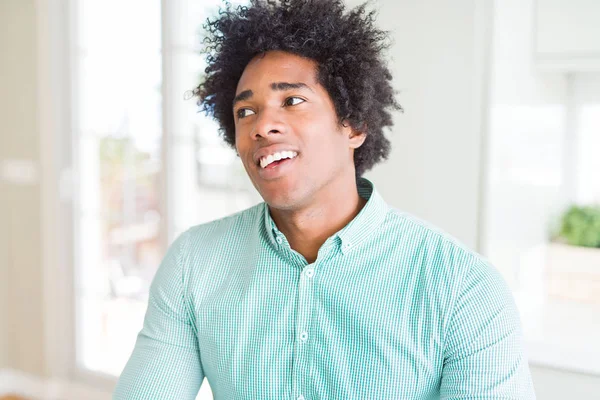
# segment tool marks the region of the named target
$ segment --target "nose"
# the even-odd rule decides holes
[[[264,139],[271,135],[284,133],[285,125],[278,110],[267,108],[265,108],[258,113],[251,135],[254,140]]]

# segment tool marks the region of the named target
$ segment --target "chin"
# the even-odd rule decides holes
[[[303,204],[302,197],[298,191],[287,190],[281,187],[277,188],[263,188],[263,190],[259,190],[259,192],[264,201],[272,208],[282,210],[293,210],[299,208]]]
[[[293,197],[291,194],[294,189],[293,189],[296,185],[292,184],[289,179],[268,180],[263,180],[259,177],[252,177],[252,183],[265,202],[269,204],[284,203],[288,202],[288,198]]]
[[[297,202],[287,194],[260,193],[263,199],[271,208],[282,210],[291,210],[297,208],[296,206]]]

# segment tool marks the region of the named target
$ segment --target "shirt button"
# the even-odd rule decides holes
[[[308,339],[308,333],[305,331],[300,334],[300,339],[303,343],[304,342]]]
[[[306,277],[310,278],[314,275],[314,271],[315,272],[313,268],[309,268],[305,270],[305,273]]]
[[[283,241],[281,237],[278,236],[276,239],[277,243],[282,244]]]
[[[298,396],[297,400],[305,400],[305,397],[303,395],[299,395],[301,396]]]

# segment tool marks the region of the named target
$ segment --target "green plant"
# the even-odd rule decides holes
[[[558,239],[574,246],[593,247],[600,248],[600,206],[572,206],[562,214],[560,221],[560,225],[558,233]]]

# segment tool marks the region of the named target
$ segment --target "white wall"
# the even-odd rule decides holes
[[[18,176],[11,176],[11,160],[23,161],[33,167],[34,175],[39,162],[39,132],[37,120],[37,63],[35,2],[31,0],[1,0],[0,5],[0,52],[2,59],[0,64],[0,165],[3,181],[0,186],[0,367],[10,367],[39,375],[43,374],[43,351],[42,283],[40,227],[40,185],[34,176],[24,177],[35,179],[18,184]]]
[[[8,258],[8,239],[7,218],[3,210],[6,210],[7,201],[5,193],[7,189],[4,183],[0,179],[0,370],[7,367],[8,363],[8,341],[7,337],[8,327],[8,298],[7,294],[8,290],[7,272]]]
[[[484,249],[495,260],[501,259],[503,254],[517,253],[546,240],[546,229],[545,222],[555,205],[563,201],[560,163],[567,126],[565,104],[567,100],[566,76],[553,72],[539,72],[533,64],[533,20],[534,0],[496,0],[494,7],[494,32],[493,36],[491,106],[489,141],[494,151],[491,158],[485,161],[492,164],[489,172],[496,177],[503,175],[503,179],[495,179],[492,194],[487,198],[486,207],[490,212],[496,205],[501,208],[510,205],[511,213],[486,214],[485,234],[493,235],[497,240],[485,244]],[[600,377],[550,369],[533,365],[532,372],[538,400],[589,399],[596,398],[600,392]],[[533,163],[545,163],[557,167],[554,173],[541,180],[531,174],[532,166],[531,160],[541,153],[549,155],[546,160],[537,158]],[[508,168],[515,168],[515,179],[506,179]],[[520,156],[514,150],[518,148],[526,149],[525,156]],[[508,265],[514,261],[508,258],[497,264]],[[589,78],[580,82],[584,85],[591,83]]]
[[[411,1],[407,0],[380,0],[378,22],[383,29],[392,31],[395,44],[390,52],[393,62],[391,66],[396,88],[401,91],[398,98],[406,112],[395,117],[395,127],[391,136],[393,149],[389,160],[366,175],[374,181],[379,191],[391,205],[405,210],[433,223],[472,247],[477,247],[480,177],[480,162],[482,138],[481,124],[485,77],[486,30],[491,28],[486,11],[492,3],[486,0],[461,0],[448,2],[436,0]],[[362,3],[355,0],[351,4]]]

